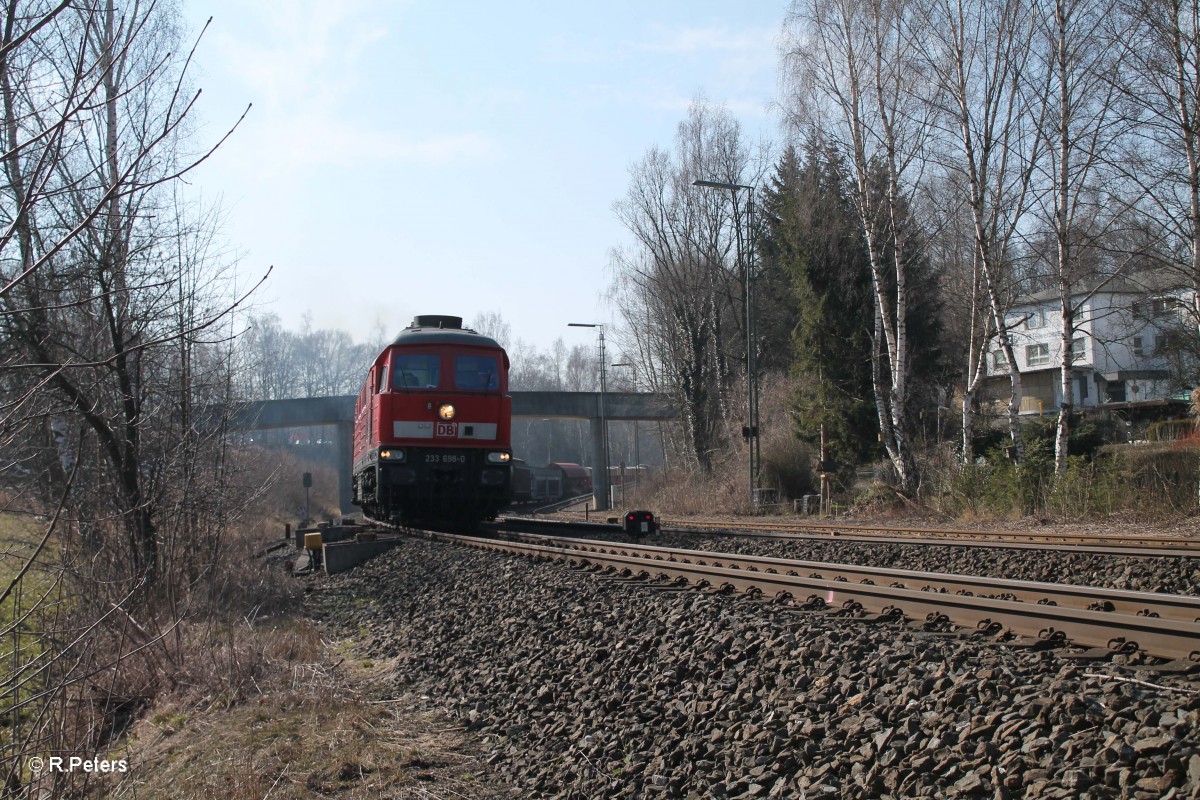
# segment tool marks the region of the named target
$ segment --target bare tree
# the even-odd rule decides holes
[[[922,202],[921,216],[932,224],[929,250],[931,260],[938,265],[941,278],[938,289],[946,299],[943,321],[946,326],[948,344],[961,360],[959,375],[963,388],[959,455],[964,464],[974,459],[973,446],[977,392],[988,372],[988,358],[997,356],[989,352],[994,330],[992,308],[988,300],[976,237],[973,216],[966,200],[967,193],[954,183],[956,175],[949,175],[941,180],[933,180]]]
[[[1032,208],[1038,224],[1052,234],[1054,248],[1050,263],[1060,311],[1059,406],[1054,465],[1058,474],[1066,472],[1070,423],[1073,408],[1072,365],[1076,356],[1075,337],[1080,312],[1104,279],[1097,281],[1097,262],[1087,252],[1102,249],[1105,235],[1122,222],[1122,211],[1134,204],[1121,193],[1117,171],[1111,167],[1119,143],[1128,133],[1130,118],[1119,105],[1121,50],[1114,45],[1121,34],[1110,29],[1117,8],[1112,0],[1055,0],[1051,7],[1036,9],[1035,58],[1026,83],[1037,96],[1044,157],[1038,160],[1035,177],[1037,199]],[[1126,262],[1108,272],[1109,279],[1122,269]]]
[[[748,209],[738,193],[701,191],[692,185],[696,179],[752,185],[763,165],[754,160],[736,121],[724,110],[696,100],[678,129],[674,152],[653,148],[632,169],[628,197],[614,205],[617,215],[634,236],[634,249],[614,252],[614,299],[622,314],[628,341],[621,341],[624,352],[638,354],[640,372],[650,383],[660,382],[680,406],[687,452],[704,471],[710,470],[722,425],[727,431],[736,401],[733,396],[738,363],[745,351],[745,274],[749,266],[744,243],[738,247]]]
[[[242,363],[239,372],[242,378],[240,387],[243,398],[261,400],[280,399],[298,396],[299,374],[295,354],[295,336],[283,328],[280,318],[274,313],[250,318],[248,327],[239,344],[238,353]]]
[[[876,405],[883,441],[903,493],[914,494],[919,483],[909,433],[909,341],[907,325],[910,269],[919,254],[910,235],[913,192],[919,184],[927,139],[930,135],[929,106],[924,97],[928,79],[911,40],[916,4],[905,0],[799,0],[792,5],[787,24],[792,35],[784,49],[785,73],[789,91],[786,101],[794,126],[817,129],[840,153],[853,172],[854,197],[867,245],[875,291],[876,341],[874,366]]]
[[[1124,0],[1119,5],[1122,18],[1121,27],[1129,34],[1117,40],[1127,67],[1119,73],[1124,99],[1140,113],[1133,146],[1122,154],[1122,162],[1131,166],[1125,177],[1140,182],[1148,209],[1143,222],[1157,231],[1166,252],[1175,255],[1166,264],[1179,272],[1182,284],[1192,287],[1190,315],[1194,326],[1200,327],[1200,3],[1195,0]]]
[[[987,343],[994,335],[1010,377],[1009,436],[1020,458],[1019,415],[1022,391],[1020,366],[1009,335],[1007,309],[1012,297],[1008,290],[1012,243],[1027,210],[1032,172],[1038,161],[1040,120],[1025,83],[1034,32],[1034,4],[1026,0],[988,0],[967,4],[946,0],[930,0],[923,5],[922,36],[913,37],[931,71],[936,90],[930,94],[941,146],[933,157],[948,179],[937,186],[962,195],[973,232],[975,257],[970,260],[972,279],[964,285],[972,314],[978,306],[973,300],[981,295],[988,318],[973,317],[963,404],[963,459],[971,460],[972,401],[986,371]]]
[[[511,324],[507,322],[499,311],[478,312],[469,324],[470,328],[484,335],[489,336],[494,339],[503,347],[507,349],[512,342],[512,331]]]
[[[48,380],[61,413],[78,415],[105,455],[106,475],[118,504],[135,576],[152,584],[156,576],[158,539],[142,461],[144,420],[149,393],[144,370],[147,351],[167,336],[159,327],[171,278],[154,249],[163,236],[155,217],[162,206],[153,188],[170,179],[171,162],[160,154],[170,146],[189,106],[176,104],[178,79],[168,74],[163,45],[172,32],[158,15],[119,16],[114,0],[96,9],[73,9],[59,19],[58,33],[82,44],[81,48],[49,51],[45,64],[67,83],[78,81],[82,59],[95,83],[90,105],[73,120],[80,136],[55,157],[45,183],[56,187],[32,228],[29,245],[36,252],[44,235],[59,241],[71,235],[69,248],[37,257],[42,265],[9,295],[11,332],[35,364],[49,365]],[[24,120],[39,119],[42,109],[29,105]],[[17,164],[9,182],[24,183]]]
[[[197,498],[219,504],[226,500],[221,438],[201,427],[194,406],[228,397],[227,342],[218,324],[237,303],[212,247],[213,216],[188,208],[174,192],[180,176],[208,154],[187,156],[180,147],[195,96],[186,86],[187,52],[181,52],[176,18],[153,2],[124,5],[112,0],[89,4],[5,1],[0,71],[4,141],[0,245],[0,430],[0,477],[9,487],[17,478],[46,487],[40,502],[23,497],[26,507],[52,517],[39,547],[0,595],[18,598],[19,617],[1,632],[17,666],[0,688],[4,707],[21,720],[33,720],[5,741],[1,766],[8,790],[20,782],[21,753],[99,748],[105,727],[87,722],[93,707],[80,702],[103,692],[110,708],[123,705],[120,665],[167,652],[165,639],[201,576],[214,574],[223,513],[202,510]],[[61,559],[45,593],[31,603],[22,600],[30,563],[44,556],[49,541],[61,544]],[[35,647],[21,642],[32,623],[42,631]],[[65,719],[68,709],[81,709],[79,719]],[[53,792],[66,791],[54,775]]]
[[[312,329],[311,316],[306,314],[301,332],[293,336],[292,353],[299,376],[299,395],[306,397],[324,397],[356,393],[361,385],[363,373],[369,368],[370,360],[377,353],[369,353],[356,346],[348,333],[340,330],[322,329]]]

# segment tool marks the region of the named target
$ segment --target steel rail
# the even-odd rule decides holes
[[[1011,541],[991,541],[950,538],[906,536],[895,537],[853,534],[845,535],[837,534],[836,540],[870,543],[933,545],[957,547],[997,548],[1109,555],[1131,557],[1200,557],[1200,549],[1167,547],[1135,547],[1115,545],[1091,545],[1042,543]],[[831,541],[831,536],[812,533],[803,533],[794,531],[771,533],[756,531],[723,531],[723,535],[774,540],[802,540]],[[698,531],[675,528],[663,528],[665,532],[694,533]]]
[[[855,528],[847,526],[828,526],[829,533],[801,532],[792,528],[770,532],[759,530],[736,530],[720,527],[709,529],[674,527],[663,527],[664,532],[689,534],[708,533],[715,535],[775,541],[788,540],[826,542],[834,541],[907,545],[930,545],[969,548],[1001,548],[1018,550],[1062,552],[1128,557],[1169,558],[1200,558],[1200,539],[1182,539],[1169,541],[1196,542],[1198,547],[1144,547],[1097,544],[1090,545],[1029,542],[980,539],[988,532],[971,532],[975,539],[905,536],[890,537],[881,535],[842,533]],[[501,524],[507,526],[530,525],[564,528],[579,526],[587,530],[602,528],[618,531],[619,527],[613,524],[511,517],[501,519]],[[1136,541],[1145,542],[1158,540],[1143,536]],[[925,533],[938,532],[931,529]]]
[[[637,556],[590,552],[581,549],[432,532],[424,533],[429,538],[483,549],[565,561],[574,565],[618,569],[655,578],[680,581],[694,585],[744,591],[827,606],[852,607],[899,619],[947,620],[954,624],[991,633],[1004,631],[1045,640],[1120,651],[1141,650],[1154,657],[1200,660],[1200,623],[996,599],[808,577],[663,560],[651,560]]]
[[[1093,548],[1135,549],[1184,555],[1200,555],[1200,537],[1162,536],[1158,537],[1138,535],[1120,536],[1109,534],[1053,533],[927,528],[879,525],[855,525],[824,523],[780,523],[738,522],[744,529],[734,529],[726,522],[664,518],[659,521],[664,530],[679,532],[711,531],[734,535],[760,536],[764,538],[794,538],[860,537],[890,541],[911,539],[980,542],[991,547],[998,542],[1033,545],[1042,544],[1076,545]]]
[[[1200,597],[1079,585],[1028,581],[988,577],[759,556],[755,555],[556,537],[541,534],[509,531],[505,535],[522,537],[526,540],[592,552],[625,555],[656,561],[662,560],[793,574],[803,571],[809,576],[838,581],[885,583],[896,587],[924,591],[940,591],[981,596],[1007,595],[1000,598],[1030,603],[1056,604],[1065,607],[1174,619],[1189,622],[1200,622]]]

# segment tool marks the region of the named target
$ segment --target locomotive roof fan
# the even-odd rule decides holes
[[[463,320],[461,317],[444,315],[418,315],[413,320],[409,327],[414,328],[462,329]]]

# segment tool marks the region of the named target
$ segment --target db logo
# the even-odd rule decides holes
[[[456,437],[457,433],[458,423],[454,422],[437,422],[435,430],[435,436],[440,437]]]

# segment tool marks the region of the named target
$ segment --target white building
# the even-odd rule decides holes
[[[1083,304],[1075,319],[1070,403],[1076,408],[1163,400],[1182,390],[1190,361],[1179,346],[1181,336],[1196,336],[1196,327],[1189,310],[1193,305],[1193,292],[1167,280],[1159,273],[1139,273],[1132,277],[1112,280],[1095,291],[1081,289],[1072,300],[1073,305]],[[1023,297],[1007,315],[1010,337],[1022,376],[1021,414],[1057,413],[1060,403],[1061,310],[1057,290],[1047,290]],[[987,362],[987,394],[999,400],[1008,396],[1008,364],[996,338],[991,340]]]

